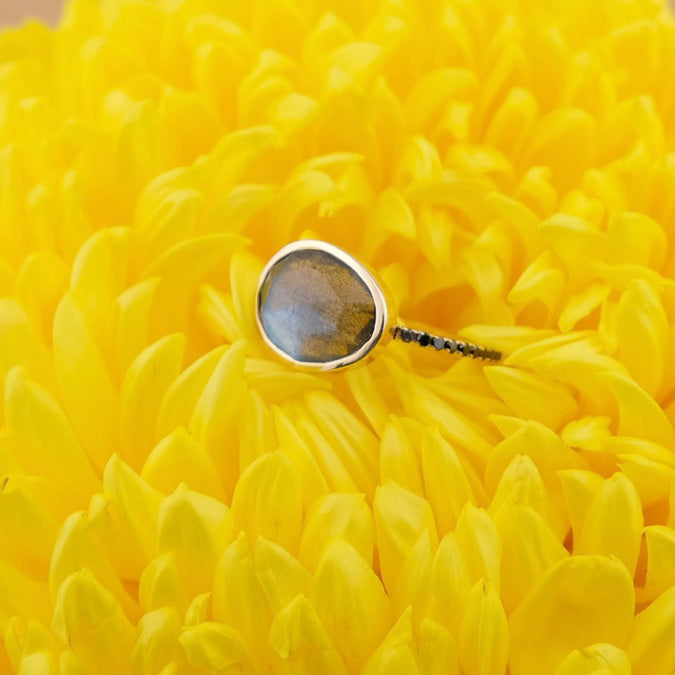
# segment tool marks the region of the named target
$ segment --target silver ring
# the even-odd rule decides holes
[[[406,327],[394,319],[393,305],[384,287],[370,270],[339,247],[319,240],[300,240],[283,247],[267,263],[260,276],[256,297],[256,318],[263,340],[277,355],[299,367],[309,370],[326,371],[344,368],[360,361],[389,338],[458,355],[498,361],[502,353],[485,347]]]

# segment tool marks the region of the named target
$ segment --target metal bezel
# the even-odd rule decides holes
[[[255,314],[260,333],[268,347],[285,360],[293,363],[296,367],[313,371],[328,371],[347,367],[363,359],[378,343],[382,337],[388,322],[388,308],[385,295],[380,285],[368,269],[349,254],[337,246],[318,240],[300,240],[287,245],[278,251],[267,263],[260,276],[256,293],[256,301]],[[367,342],[360,348],[350,355],[326,362],[302,361],[293,358],[273,343],[268,336],[262,324],[260,313],[261,290],[264,282],[273,266],[291,253],[310,250],[322,251],[334,257],[354,271],[367,287],[373,298],[375,309],[375,317],[373,333]]]

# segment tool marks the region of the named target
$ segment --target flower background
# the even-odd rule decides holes
[[[73,0],[55,29],[33,21],[0,34],[0,539],[0,672],[77,673],[505,673],[671,673],[675,666],[675,331],[675,21],[664,2],[650,0],[348,0],[100,0]],[[264,261],[283,244],[306,235],[332,241],[373,266],[386,281],[406,321],[503,349],[506,361],[490,366],[392,342],[365,367],[320,377],[291,371],[263,350],[253,315],[254,288]]]

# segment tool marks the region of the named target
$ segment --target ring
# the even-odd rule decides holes
[[[304,369],[326,371],[344,368],[361,360],[387,337],[454,354],[488,360],[500,360],[500,351],[402,326],[396,319],[393,305],[385,288],[365,266],[337,246],[319,240],[301,240],[283,247],[269,261],[261,273],[256,296],[256,316],[259,329],[266,344],[281,357]]]

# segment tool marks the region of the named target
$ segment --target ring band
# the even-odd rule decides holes
[[[417,330],[398,325],[391,329],[393,339],[398,339],[406,343],[413,342],[424,347],[429,346],[434,348],[439,351],[447,351],[451,353],[476,359],[490,360],[497,361],[501,359],[502,355],[500,351],[486,348],[484,346],[431,334],[425,331]]]
[[[304,369],[325,371],[343,368],[361,361],[387,336],[409,343],[432,347],[439,351],[489,360],[501,359],[500,351],[406,327],[396,320],[393,304],[384,286],[367,267],[337,246],[317,240],[301,240],[285,246],[271,258],[261,273],[256,296],[256,318],[260,332],[266,344],[282,358]]]

